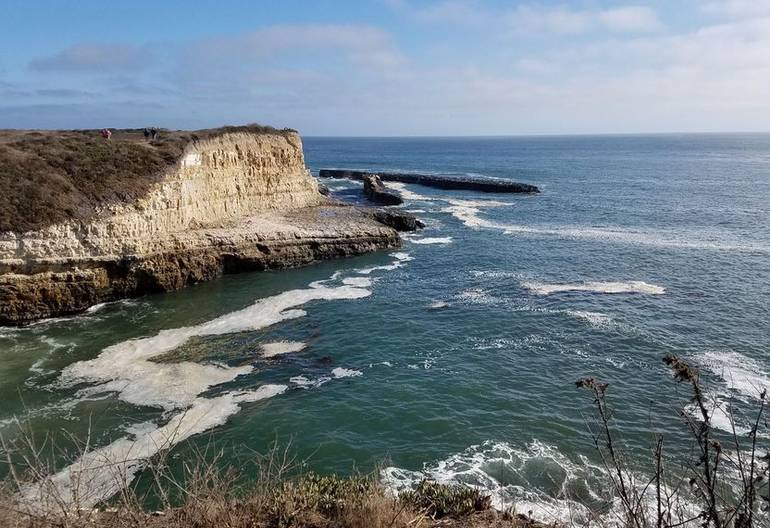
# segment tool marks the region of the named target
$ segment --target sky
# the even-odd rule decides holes
[[[770,0],[576,0],[570,1],[436,0],[219,0],[155,1],[134,0],[0,0],[0,128],[84,128],[153,126],[190,129],[255,122],[298,129],[304,135],[349,136],[440,136],[686,132],[770,131]]]

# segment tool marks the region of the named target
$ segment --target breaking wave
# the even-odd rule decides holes
[[[606,471],[583,456],[571,459],[554,446],[535,440],[520,449],[506,442],[485,442],[415,471],[394,467],[387,467],[380,472],[381,482],[393,493],[399,493],[413,488],[425,479],[448,485],[460,485],[477,489],[491,496],[493,508],[528,515],[539,522],[581,526],[593,521],[596,525],[620,528],[622,521],[622,505],[611,493],[611,482]],[[673,519],[691,520],[699,510],[682,498],[674,504]],[[646,493],[644,507],[651,512],[655,501],[651,493]],[[693,527],[698,525],[696,521],[681,526]],[[637,482],[646,482],[649,478],[639,477]]]
[[[452,237],[425,237],[421,238],[411,238],[410,241],[415,244],[421,244],[419,245],[428,244],[449,244],[453,241]]]

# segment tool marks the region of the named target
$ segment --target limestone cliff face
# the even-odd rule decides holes
[[[37,265],[104,257],[111,258],[123,255],[142,255],[166,250],[168,235],[206,226],[227,224],[265,211],[286,211],[320,204],[322,199],[315,182],[306,169],[299,135],[257,134],[228,134],[189,145],[175,168],[169,171],[148,195],[137,203],[121,204],[105,210],[99,219],[88,223],[72,222],[56,225],[36,232],[0,234],[0,265],[5,270],[34,269]]]
[[[69,221],[26,233],[0,232],[0,323],[19,323],[38,318],[80,311],[97,302],[150,292],[171,290],[228,272],[294,266],[325,258],[349,255],[400,245],[397,233],[363,212],[333,204],[320,194],[316,182],[305,167],[300,137],[295,133],[230,133],[189,143],[175,167],[169,169],[144,197],[134,202],[110,206],[88,221]]]

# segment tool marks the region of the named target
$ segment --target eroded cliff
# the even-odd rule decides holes
[[[0,233],[0,324],[17,323],[81,311],[95,303],[133,295],[172,290],[230,272],[297,266],[321,259],[351,255],[400,245],[398,234],[366,212],[334,203],[319,193],[318,186],[305,167],[301,141],[298,133],[223,129],[222,133],[191,134],[189,141],[179,148],[178,159],[152,177],[139,195],[97,204],[75,205],[68,218],[27,232],[7,231]],[[137,140],[139,134],[116,140],[106,148],[121,149],[119,141],[132,141],[138,156],[154,146]],[[125,175],[148,181],[147,174]],[[26,221],[40,226],[38,217]]]

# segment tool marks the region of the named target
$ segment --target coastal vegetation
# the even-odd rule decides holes
[[[160,180],[164,170],[176,164],[185,148],[190,142],[213,138],[227,133],[278,134],[286,135],[296,132],[288,129],[278,130],[268,126],[253,124],[192,131],[161,130],[155,139],[145,137],[142,129],[115,129],[108,141],[96,130],[47,131],[39,130],[0,130],[0,185],[4,192],[0,194],[0,233],[8,231],[23,232],[40,229],[69,220],[87,220],[93,217],[101,207],[138,200],[149,192],[153,184]]]
[[[415,527],[478,528],[532,528],[545,526],[513,511],[497,512],[491,508],[491,500],[482,491],[457,485],[448,485],[424,481],[411,492],[394,495],[384,488],[375,474],[343,476],[296,472],[301,465],[286,450],[272,449],[267,456],[255,455],[251,461],[254,478],[245,477],[243,471],[230,464],[224,465],[225,453],[221,451],[213,455],[198,452],[195,460],[185,461],[181,475],[171,470],[165,454],[157,456],[147,467],[150,485],[142,490],[135,486],[124,488],[111,501],[97,508],[85,508],[69,504],[56,497],[43,509],[39,503],[21,500],[29,478],[45,478],[47,463],[43,454],[47,446],[33,446],[32,436],[23,435],[23,454],[3,442],[5,459],[13,468],[0,490],[0,525],[4,528],[42,528],[46,527],[75,528],[300,528],[400,528]],[[159,504],[159,509],[150,508],[147,504]],[[71,484],[76,488],[79,484],[76,479]]]

